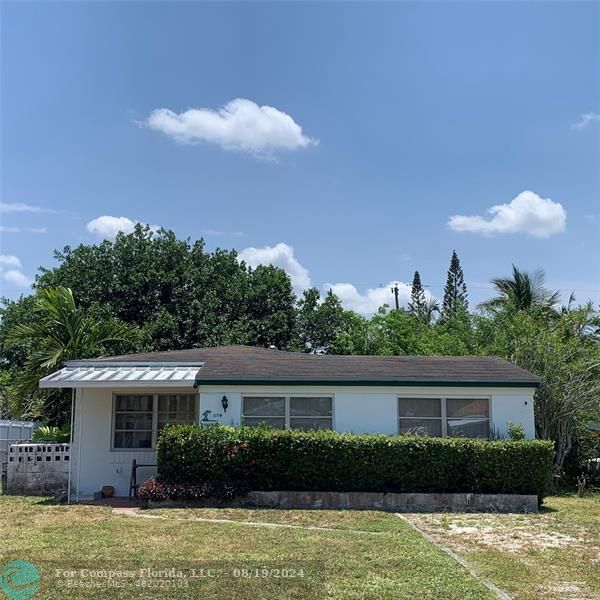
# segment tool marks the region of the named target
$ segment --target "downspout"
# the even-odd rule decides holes
[[[70,440],[69,455],[71,460],[69,460],[68,479],[67,500],[67,504],[71,504],[71,489],[72,467],[72,459],[73,449],[74,433],[75,411],[75,402],[76,388],[72,388],[71,415]]]
[[[83,421],[84,399],[84,394],[85,388],[80,388],[81,392],[80,412],[79,427],[78,455],[77,466],[77,490],[76,495],[77,503],[79,503],[80,495],[80,476],[81,454],[81,445],[82,437]]]

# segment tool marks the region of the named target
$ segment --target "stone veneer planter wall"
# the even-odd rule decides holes
[[[218,505],[254,506],[287,509],[295,508],[302,509],[323,509],[384,510],[396,512],[482,512],[525,513],[538,512],[538,498],[534,495],[450,493],[431,494],[427,493],[390,493],[342,492],[254,491],[231,503],[204,501],[200,502],[168,501],[158,502],[150,500],[149,507],[203,506]]]

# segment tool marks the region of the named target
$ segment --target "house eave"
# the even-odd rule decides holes
[[[284,379],[196,379],[195,387],[206,385],[236,385],[259,386],[279,386],[283,385],[306,386],[325,386],[348,387],[366,386],[387,387],[487,387],[510,388],[539,388],[539,382],[529,382],[519,381],[515,382],[503,381],[442,381],[436,380],[432,381],[422,380],[337,380],[318,379],[312,380]]]
[[[87,381],[47,382],[40,381],[39,386],[40,389],[64,389],[87,388],[110,388],[114,389],[145,388],[196,388],[194,380],[160,381],[153,381],[111,381],[101,382]]]
[[[40,389],[107,388],[142,388],[155,387],[160,388],[193,387],[200,367],[200,363],[172,364],[148,364],[136,362],[131,364],[120,364],[116,365],[87,362],[71,361],[58,371],[50,374],[39,381]]]

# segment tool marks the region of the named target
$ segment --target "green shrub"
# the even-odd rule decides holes
[[[508,438],[514,441],[526,439],[525,429],[521,423],[516,423],[512,421],[508,421],[507,426]]]
[[[592,460],[600,458],[600,431],[589,429],[582,424],[574,437],[572,444],[572,448],[567,457],[564,463],[564,476],[567,484],[575,485],[578,479],[583,474],[587,474],[590,462]],[[600,475],[592,475],[594,485],[600,483]]]
[[[241,482],[250,490],[325,491],[510,493],[545,495],[550,485],[553,450],[552,442],[539,440],[512,441],[508,440],[491,441],[461,438],[431,438],[419,436],[357,435],[326,431],[274,430],[266,428],[235,428],[224,426],[201,427],[189,425],[165,427],[158,441],[157,458],[161,480],[168,483],[197,485],[210,480]]]
[[[33,431],[32,438],[33,443],[34,442],[69,443],[70,439],[70,427],[65,427],[61,428],[54,426],[41,426]]]

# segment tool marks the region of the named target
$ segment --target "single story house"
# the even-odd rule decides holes
[[[105,485],[114,485],[116,496],[128,495],[132,461],[154,465],[156,443],[159,432],[166,424],[179,423],[254,425],[264,422],[279,428],[326,428],[341,432],[397,434],[414,431],[436,436],[488,437],[490,433],[505,434],[509,420],[523,425],[527,437],[535,437],[533,396],[540,379],[505,360],[494,357],[345,356],[306,354],[243,346],[227,346],[164,352],[155,352],[67,362],[64,368],[40,380],[40,388],[72,388],[74,405],[73,445],[71,451],[71,494],[77,499],[89,498]],[[149,469],[139,476],[144,479],[154,471]]]

